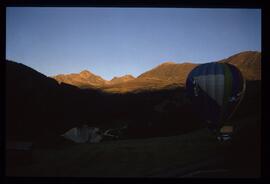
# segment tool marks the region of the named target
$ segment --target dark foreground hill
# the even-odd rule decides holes
[[[192,116],[188,106],[185,102],[184,88],[177,88],[169,90],[154,91],[156,92],[146,91],[141,93],[115,94],[104,93],[98,90],[82,89],[63,83],[59,84],[54,80],[24,65],[10,61],[6,61],[6,111],[7,133],[8,139],[14,140],[43,141],[53,139],[63,133],[70,128],[84,124],[89,124],[90,126],[107,127],[111,127],[123,125],[128,125],[130,128],[129,137],[140,137],[149,136],[149,131],[151,128],[150,134],[154,135],[184,132],[197,127],[201,126],[195,116]],[[179,116],[179,111],[182,112]]]

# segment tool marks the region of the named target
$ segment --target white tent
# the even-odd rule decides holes
[[[68,139],[77,143],[97,143],[101,141],[103,137],[103,136],[98,133],[99,132],[99,128],[91,127],[87,127],[89,126],[85,125],[82,127],[76,127],[69,130],[63,134],[61,135],[64,137],[67,139]]]

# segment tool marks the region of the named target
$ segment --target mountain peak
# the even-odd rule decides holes
[[[79,73],[82,74],[91,74],[91,72],[87,70],[83,70]]]
[[[127,74],[122,77],[124,77],[128,78],[126,77],[131,78],[136,78],[130,74]]]
[[[83,70],[79,73],[91,73],[87,70]]]
[[[159,65],[168,65],[175,64],[177,63],[170,61],[166,61],[168,62],[165,62]]]
[[[135,77],[130,74],[126,74],[128,75],[124,75],[119,77],[114,77],[110,80],[110,84],[114,84],[118,83],[125,82],[135,79]]]
[[[89,77],[93,75],[90,71],[86,70],[84,70],[79,73],[80,76],[85,78]]]
[[[128,74],[118,77],[116,76],[111,79],[112,80],[123,78],[136,78],[130,74]]]
[[[79,73],[64,74],[55,76],[53,78],[57,80],[59,83],[62,82],[72,85],[74,85],[78,87],[85,88],[90,87],[88,88],[93,88],[93,86],[97,87],[102,86],[106,83],[106,80],[102,79],[101,77],[94,74],[87,70],[84,70]]]

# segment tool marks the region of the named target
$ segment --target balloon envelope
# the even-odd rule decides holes
[[[193,108],[198,115],[209,123],[209,125],[215,128],[221,127],[225,121],[229,119],[236,109],[238,105],[243,97],[245,89],[245,81],[240,71],[234,66],[230,64],[213,62],[213,63],[202,64],[194,68],[189,74],[186,81],[186,88],[188,95],[191,99]]]

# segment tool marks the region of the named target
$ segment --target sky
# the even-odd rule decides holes
[[[60,74],[77,73],[86,69],[108,80],[116,76],[130,74],[136,77],[142,73],[155,67],[163,62],[172,61],[178,63],[187,62],[202,63],[220,60],[243,51],[261,51],[261,9],[208,9],[186,8],[97,8],[91,7],[85,8],[57,7],[8,7],[6,11],[6,58],[26,65],[48,76]]]

